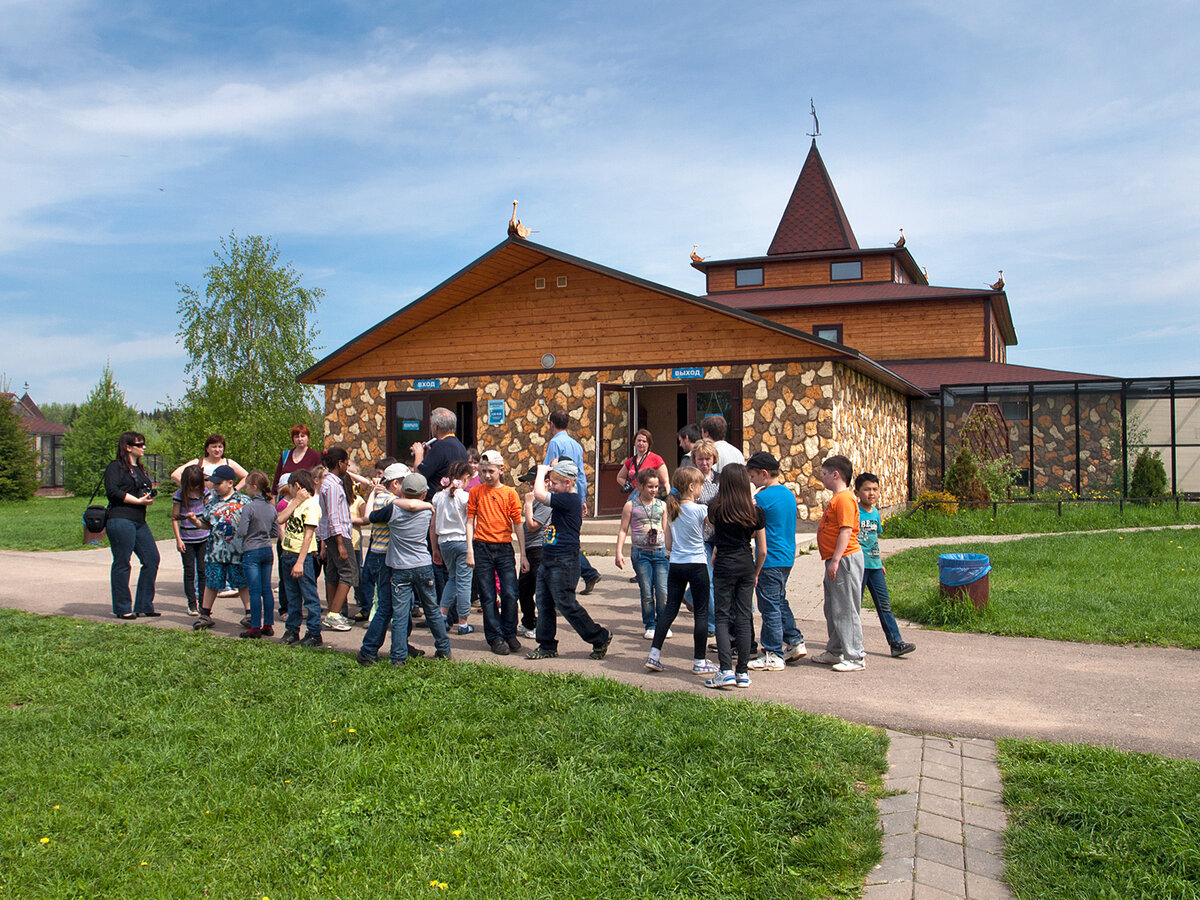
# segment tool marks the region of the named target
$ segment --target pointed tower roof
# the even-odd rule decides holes
[[[814,140],[768,251],[768,256],[784,254],[830,250],[857,250],[859,247]]]

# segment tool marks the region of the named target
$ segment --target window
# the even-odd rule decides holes
[[[831,281],[855,280],[862,280],[862,261],[852,261],[850,262],[832,262],[830,268],[830,277]]]
[[[735,283],[737,287],[762,286],[764,282],[763,268],[759,267],[754,268],[744,268],[736,270],[736,278]]]
[[[842,343],[842,338],[843,330],[841,324],[833,324],[829,325],[815,325],[812,330],[814,335],[820,338],[837,343]]]
[[[1028,420],[1028,401],[1003,401],[1000,403],[1002,415],[1007,422]]]

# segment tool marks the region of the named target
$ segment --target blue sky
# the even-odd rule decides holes
[[[904,227],[909,248],[936,285],[986,286],[1003,268],[1020,344],[1008,351],[1013,363],[1126,376],[1200,374],[1200,153],[1200,7],[1193,3],[896,2],[594,3],[193,3],[0,0],[0,301],[8,326],[0,370],[40,401],[82,401],[108,357],[131,402],[148,409],[182,393],[184,357],[176,341],[178,282],[198,286],[220,238],[232,231],[270,235],[308,283],[327,291],[319,315],[322,347],[333,349],[417,297],[503,239],[513,198],[540,243],[683,290],[702,293],[703,278],[687,264],[692,243],[716,259],[765,253],[808,148],[808,98],[815,97],[822,130],[819,146],[861,245],[882,247]]]

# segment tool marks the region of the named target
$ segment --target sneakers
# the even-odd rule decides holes
[[[535,628],[528,628],[522,625],[518,625],[517,634],[521,637],[532,639],[536,639],[536,633]]]
[[[263,636],[261,627],[259,628],[248,628],[239,634],[239,638],[250,639],[258,639]]]
[[[285,630],[280,642],[285,645],[295,645],[300,639],[299,633],[291,630]]]
[[[361,650],[357,653],[356,660],[360,666],[367,667],[375,664],[378,658]]]
[[[199,615],[199,611],[197,603],[193,600],[189,600],[187,603],[187,615],[195,617]]]
[[[785,645],[783,658],[785,663],[792,663],[797,662],[807,655],[807,649],[803,640],[793,644]]]
[[[757,671],[783,671],[785,668],[785,662],[780,656],[771,651],[764,651],[761,656],[754,658],[748,663],[748,667]]]
[[[426,653],[423,649],[409,645],[407,648],[407,654],[408,658],[422,658],[426,656]]]
[[[435,652],[433,659],[451,659],[451,651],[443,651],[439,650]]]
[[[463,624],[456,626],[458,636],[459,635],[466,635],[474,633],[475,627],[469,624]]]
[[[523,648],[517,636],[513,636],[505,639],[508,648],[513,652],[518,652]]]
[[[673,632],[669,627],[668,629],[665,638],[669,639],[673,637]]]
[[[612,640],[612,632],[607,632],[606,637],[603,642],[593,645],[593,650],[589,655],[589,659],[596,660],[600,660],[604,659],[608,648]],[[600,580],[598,575],[595,580]]]
[[[898,658],[904,656],[914,651],[917,647],[912,643],[904,642],[899,645],[891,648],[891,657]]]
[[[239,596],[239,591],[235,589],[230,588],[228,589],[222,590],[217,593],[217,597],[222,598],[231,598]]]
[[[321,635],[319,633],[315,634],[310,632],[297,642],[299,646],[308,647],[316,647],[324,645]]]
[[[204,629],[212,628],[215,624],[212,617],[201,612],[195,622],[192,623],[192,627],[194,631],[198,631]]]
[[[833,666],[843,661],[843,655],[831,653],[827,651],[823,652],[811,658],[812,662],[817,664]]]
[[[836,672],[845,672],[860,671],[865,669],[865,659],[855,660],[844,659],[832,666],[832,670]]]
[[[352,623],[344,616],[337,613],[329,612],[323,620],[323,626],[331,630],[336,631],[343,632],[352,630]]]
[[[242,628],[247,629],[251,627],[251,617],[249,613],[246,613],[241,619],[239,623]]]
[[[715,664],[708,660],[704,660],[699,663],[694,663],[692,669],[692,673],[696,675],[707,675],[719,672],[719,667]]]
[[[752,684],[750,675],[748,673],[735,673],[735,686],[738,688],[749,688]]]
[[[653,672],[661,672],[665,670],[665,666],[660,659],[649,657],[644,664],[644,668]]]
[[[653,640],[655,633],[655,628],[652,626],[646,628],[644,634],[644,639],[649,640]]]
[[[601,575],[598,573],[591,578],[584,580],[584,586],[580,593],[582,595],[587,595],[591,593],[595,586],[601,579]]]
[[[361,610],[354,616],[353,621],[357,623],[366,622],[370,620],[370,614],[365,611]]]
[[[503,656],[507,655],[511,652],[507,643],[502,639],[497,639],[490,644],[490,649],[494,654]]]
[[[261,632],[261,637],[270,637],[274,636],[274,630],[273,626],[267,625],[262,627]]]
[[[736,679],[735,674],[731,671],[719,672],[705,681],[704,685],[709,688],[722,690],[736,686]]]
[[[525,655],[527,660],[541,660],[555,658],[559,655],[557,651],[539,646]]]

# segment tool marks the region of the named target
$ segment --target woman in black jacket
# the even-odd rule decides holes
[[[107,466],[104,477],[105,490],[109,502],[106,527],[113,559],[111,571],[111,590],[114,615],[125,620],[140,616],[156,617],[162,615],[153,609],[155,584],[160,557],[152,532],[146,521],[146,510],[153,501],[155,494],[151,480],[142,467],[141,460],[145,453],[145,436],[139,433],[126,431],[118,441],[117,458]],[[132,605],[129,585],[131,554],[136,554],[141,565],[135,600]]]

